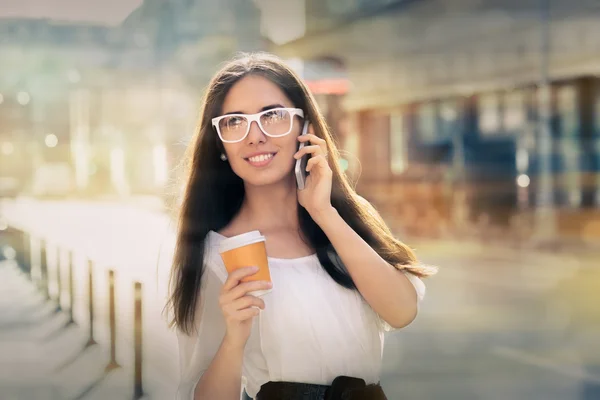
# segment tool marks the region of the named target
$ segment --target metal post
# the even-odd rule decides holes
[[[25,242],[24,240],[25,232],[22,231],[16,228],[11,227],[3,221],[0,216],[0,232],[7,232],[10,237],[14,235],[15,239],[15,250],[16,252],[15,257],[15,261],[20,270],[24,273],[26,273],[25,262],[24,263],[25,255]]]
[[[88,341],[87,346],[90,346],[96,344],[94,337],[94,314],[93,291],[93,262],[90,260],[88,260],[88,304],[89,308],[88,312],[89,316],[89,337]]]
[[[57,305],[56,312],[58,312],[62,311],[61,300],[62,291],[61,272],[62,263],[61,260],[61,253],[59,248],[57,246],[56,251],[56,272],[57,290],[56,299]]]
[[[68,323],[71,324],[75,323],[74,318],[74,287],[73,264],[73,252],[69,251],[68,255],[69,283],[69,319]]]
[[[23,257],[22,255],[23,270],[26,272],[29,279],[32,280],[31,267],[31,238],[29,234],[25,231],[23,231]]]
[[[116,360],[116,328],[115,305],[115,274],[113,270],[109,270],[108,274],[109,276],[109,318],[110,340],[110,359],[108,364],[105,369],[106,372],[110,371],[119,367],[119,365]]]
[[[40,257],[41,279],[41,288],[42,292],[47,300],[50,300],[49,287],[49,281],[47,259],[47,250],[46,248],[47,244],[45,240],[40,240]]]
[[[136,400],[140,398],[144,395],[142,384],[142,308],[142,284],[139,282],[135,282],[134,285],[134,399]]]

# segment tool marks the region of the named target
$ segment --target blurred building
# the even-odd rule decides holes
[[[36,194],[64,194],[69,193],[94,194],[163,193],[194,129],[202,90],[220,63],[240,50],[257,50],[265,47],[260,31],[260,15],[254,3],[242,0],[230,0],[217,3],[204,0],[147,0],[117,27],[33,19],[0,19],[0,144],[5,154],[11,154],[11,174],[18,177],[25,191]],[[9,164],[3,156],[3,164]]]
[[[596,39],[600,33],[600,3],[553,0],[498,1],[384,0],[360,1],[328,0],[301,0],[306,14],[302,18],[305,31],[300,37],[274,46],[274,51],[286,58],[309,60],[339,59],[351,83],[350,90],[343,100],[347,129],[341,132],[339,140],[361,160],[359,190],[375,203],[386,217],[413,232],[434,235],[457,232],[469,226],[508,225],[517,221],[516,215],[530,220],[543,236],[557,230],[578,236],[600,236],[600,83],[600,45]],[[279,19],[294,19],[293,13],[282,12]],[[357,174],[360,165],[350,163]]]

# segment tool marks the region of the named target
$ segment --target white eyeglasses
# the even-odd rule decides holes
[[[287,135],[291,132],[293,125],[293,116],[296,115],[304,119],[304,114],[303,110],[296,108],[274,108],[254,114],[229,114],[216,117],[212,119],[212,124],[216,129],[219,136],[222,141],[228,143],[234,143],[239,142],[245,139],[249,132],[251,123],[255,120],[259,127],[264,134],[270,137],[279,137]]]

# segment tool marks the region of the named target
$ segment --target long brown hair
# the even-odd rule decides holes
[[[313,97],[299,77],[281,59],[266,53],[244,53],[229,62],[213,77],[205,94],[198,127],[185,157],[186,183],[179,211],[176,244],[171,273],[171,293],[167,305],[173,313],[171,324],[188,334],[192,331],[195,309],[200,296],[201,282],[204,271],[205,240],[210,230],[218,231],[227,226],[241,208],[245,196],[243,181],[232,170],[229,164],[219,159],[224,148],[211,124],[211,119],[219,115],[226,95],[233,85],[244,77],[253,74],[262,76],[277,84],[296,107],[302,109],[313,126],[314,133],[325,140],[331,160],[339,160],[339,152],[325,121]],[[407,270],[422,278],[435,273],[433,268],[419,265],[412,250],[394,237],[375,209],[357,194],[340,168],[337,161],[330,161],[333,176],[331,202],[345,221],[387,262],[399,269]],[[323,268],[337,283],[346,288],[356,289],[355,285],[328,238],[303,207],[298,207],[298,216],[303,239],[314,249]]]

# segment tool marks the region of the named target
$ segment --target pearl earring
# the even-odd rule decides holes
[[[220,157],[220,158],[222,161],[226,161],[227,159],[227,157],[223,152]]]

